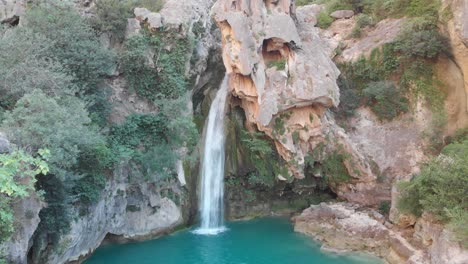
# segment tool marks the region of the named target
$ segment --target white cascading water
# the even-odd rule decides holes
[[[199,229],[195,230],[197,234],[214,235],[227,230],[224,226],[224,184],[225,136],[224,125],[225,107],[228,89],[228,85],[227,76],[225,76],[220,88],[210,108],[205,133],[204,152],[202,160],[201,177],[200,210],[201,225]]]

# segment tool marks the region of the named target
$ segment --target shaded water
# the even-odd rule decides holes
[[[99,248],[84,264],[220,264],[358,264],[382,264],[379,260],[371,257],[360,255],[340,255],[321,252],[320,245],[308,237],[294,232],[293,228],[287,219],[281,218],[266,218],[256,220],[232,222],[227,223],[228,230],[217,235],[207,236],[194,234],[191,230],[185,230],[159,239],[138,243],[119,245],[110,245]]]
[[[224,146],[225,142],[224,123],[225,107],[228,89],[228,83],[226,75],[214,100],[211,105],[205,131],[204,153],[202,159],[200,201],[200,213],[201,227],[194,231],[199,234],[208,234],[213,235],[225,230],[223,225],[224,209],[223,211],[224,204],[223,200],[224,192],[224,168],[225,150]]]

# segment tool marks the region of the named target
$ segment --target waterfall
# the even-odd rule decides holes
[[[201,176],[200,211],[201,227],[194,232],[198,234],[206,234],[213,235],[224,231],[224,203],[223,199],[224,193],[224,169],[225,151],[224,147],[225,143],[224,118],[225,114],[225,107],[228,90],[228,79],[226,75],[210,108],[209,114],[205,129],[204,152],[202,159]]]

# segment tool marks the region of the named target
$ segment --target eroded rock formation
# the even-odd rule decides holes
[[[304,172],[305,157],[321,144],[325,144],[328,152],[341,148],[352,155],[345,165],[352,178],[351,183],[341,184],[335,188],[338,195],[353,201],[369,204],[375,203],[376,199],[368,199],[363,191],[373,189],[375,178],[365,158],[357,152],[354,145],[350,142],[345,134],[339,131],[332,118],[326,116],[326,109],[339,105],[339,90],[335,81],[340,73],[330,58],[326,46],[319,37],[314,12],[321,10],[315,6],[296,8],[291,0],[271,1],[250,1],[218,0],[213,8],[214,18],[221,30],[223,45],[223,58],[226,69],[230,76],[231,94],[240,99],[240,105],[244,109],[247,120],[245,125],[250,130],[257,129],[264,132],[274,140],[277,149],[282,158],[287,161],[292,176],[300,179],[305,177]],[[280,175],[278,179],[285,180],[288,176]]]
[[[428,215],[424,215],[417,223],[414,232],[399,229],[387,222],[383,216],[377,212],[354,205],[345,203],[329,204],[323,203],[319,205],[313,205],[298,216],[294,218],[295,231],[310,235],[324,243],[324,247],[330,247],[334,249],[345,250],[367,251],[383,258],[389,263],[393,264],[406,263],[438,263],[462,264],[468,262],[468,252],[462,249],[458,243],[450,242],[450,232]]]

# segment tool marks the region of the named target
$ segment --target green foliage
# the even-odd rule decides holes
[[[369,83],[363,91],[363,95],[367,98],[368,104],[380,120],[391,120],[400,114],[406,112],[408,109],[408,103],[407,99],[402,96],[393,83],[385,81],[380,82],[373,82]]]
[[[272,145],[265,137],[264,133],[250,133],[242,129],[240,135],[241,142],[247,150],[249,159],[255,167],[256,171],[249,173],[248,178],[250,184],[254,185],[262,185],[267,187],[271,187],[275,184],[276,172],[279,169],[272,159],[272,154],[274,153]]]
[[[141,163],[142,170],[148,178],[151,175],[157,175],[157,179],[161,180],[169,178],[176,173],[175,168],[175,164],[178,157],[174,150],[167,144],[162,144],[153,147],[139,155],[136,160],[140,165]]]
[[[348,171],[344,164],[345,161],[349,158],[348,154],[342,153],[343,151],[340,149],[334,151],[326,157],[324,159],[322,163],[322,170],[325,177],[329,185],[334,185],[338,184],[342,182],[347,182],[351,179],[349,175]]]
[[[185,77],[186,64],[193,46],[193,40],[189,37],[170,32],[161,33],[156,35],[152,35],[147,32],[144,35],[132,37],[125,42],[124,49],[121,56],[121,62],[125,75],[130,87],[136,91],[141,96],[153,100],[160,98],[165,98],[176,99],[185,93],[187,89],[187,81]]]
[[[312,4],[316,1],[314,0],[296,0],[296,6],[302,6]]]
[[[434,58],[444,51],[446,45],[445,45],[441,36],[436,29],[430,30],[423,30],[419,31],[411,30],[404,31],[399,37],[395,45],[395,49],[397,52],[401,52],[403,56],[410,59],[419,58],[423,58],[430,59]]]
[[[84,104],[75,97],[65,97],[58,102],[53,98],[49,97],[39,90],[36,90],[31,93],[26,95],[18,101],[15,107],[12,111],[5,114],[5,119],[3,122],[2,127],[8,135],[10,139],[20,147],[35,151],[41,148],[49,148],[51,155],[49,162],[51,172],[58,175],[65,176],[64,170],[70,169],[76,163],[82,148],[96,144],[102,140],[99,134],[90,125],[91,121],[87,115]]]
[[[76,76],[76,82],[82,92],[92,92],[100,81],[102,77],[108,75],[114,67],[114,56],[112,52],[103,48],[100,44],[99,39],[90,25],[78,12],[72,5],[67,2],[52,0],[40,1],[27,12],[25,16],[27,27],[37,33],[41,34],[51,40],[52,44],[50,48],[46,53],[48,57],[54,58],[61,63],[70,76]]]
[[[34,190],[35,176],[39,174],[48,174],[48,166],[46,162],[49,155],[48,150],[40,149],[38,158],[33,157],[20,150],[16,150],[9,154],[1,154],[0,157],[0,243],[7,240],[14,231],[14,218],[11,203],[14,199],[27,197],[30,192]]]
[[[123,124],[117,124],[112,127],[109,139],[110,139],[111,145],[117,145],[120,147],[126,147],[130,151],[136,151],[140,148],[144,148],[146,146],[153,146],[165,141],[165,135],[166,121],[161,114],[152,115],[150,114],[131,114]]]
[[[141,7],[147,8],[149,10],[153,12],[158,12],[163,8],[165,1],[166,0],[136,0],[136,6]]]
[[[18,197],[22,198],[28,196],[29,192],[30,191],[34,190],[35,176],[39,174],[47,174],[49,170],[46,160],[49,158],[49,150],[40,149],[37,154],[41,157],[35,158],[27,154],[21,150],[16,150],[9,154],[4,154],[0,155],[0,193],[8,196],[14,198]]]
[[[454,231],[456,238],[468,246],[467,234],[468,230],[466,223],[468,220],[468,201],[466,198],[466,186],[468,186],[468,139],[447,145],[443,150],[440,156],[431,160],[422,167],[420,174],[416,176],[409,182],[400,183],[399,187],[402,195],[398,202],[398,207],[402,212],[411,213],[418,215],[425,211],[433,214],[440,220],[447,222]],[[462,225],[463,221],[466,225]]]
[[[379,205],[378,210],[381,214],[386,215],[388,215],[390,211],[391,206],[391,202],[389,201],[382,201]]]
[[[335,112],[339,118],[348,118],[354,116],[356,109],[360,107],[361,101],[361,96],[359,92],[351,86],[351,85],[344,75],[340,75],[337,81],[337,83],[340,89],[340,103],[338,107]]]
[[[289,119],[291,114],[292,113],[284,112],[280,114],[274,119],[273,132],[273,133],[276,137],[283,136],[286,132],[285,124],[285,120]]]
[[[149,65],[152,63],[153,57],[150,53],[150,47],[148,37],[144,35],[138,35],[130,38],[125,42],[124,49],[121,55],[120,59],[124,74],[129,86],[136,91],[139,95],[153,99],[155,99],[157,91],[156,91],[158,83],[157,77],[154,69]]]
[[[174,153],[176,148],[187,147],[188,152],[192,151],[197,142],[198,136],[198,132],[193,122],[190,117],[183,114],[185,98],[182,97],[176,100],[157,101],[159,105],[160,111],[156,114],[135,114],[128,116],[124,123],[114,125],[111,129],[110,134],[108,139],[112,154],[112,161],[127,160],[141,167],[146,176],[158,174],[159,178],[166,178],[175,173],[175,161],[178,159],[184,159],[188,156]]]
[[[66,94],[70,94],[74,93],[73,77],[67,74],[60,63],[46,59],[46,52],[52,48],[51,41],[42,35],[35,33],[31,30],[23,27],[16,27],[0,39],[0,93],[1,101],[0,106],[7,109],[11,109],[17,100],[25,94],[35,89],[40,89],[50,96],[56,96]]]
[[[118,39],[116,40],[122,41],[125,36],[125,32],[127,24],[127,19],[134,16],[132,11],[134,6],[133,1],[127,0],[97,0],[95,3],[95,9],[96,15],[91,21],[95,29],[100,32],[106,32],[110,33]]]
[[[4,195],[0,195],[0,243],[7,241],[13,233],[14,231],[14,218],[13,211],[11,207],[11,200],[9,199],[4,198]]]
[[[272,61],[268,63],[267,67],[270,68],[276,67],[276,70],[280,71],[285,70],[287,62],[286,59],[279,59],[281,60]]]
[[[328,28],[332,24],[334,20],[327,12],[323,11],[322,11],[318,14],[317,19],[317,27],[324,29]]]
[[[350,37],[355,38],[359,38],[361,35],[361,29],[367,27],[371,27],[375,25],[375,22],[373,17],[369,15],[365,14],[358,14],[356,17],[356,23],[350,35]]]
[[[101,192],[105,187],[106,179],[103,174],[89,174],[91,175],[86,175],[80,179],[76,181],[72,189],[71,193],[77,197],[81,201],[83,205],[90,205],[94,204],[99,201],[100,196]]]
[[[53,246],[58,244],[61,235],[65,234],[69,231],[71,218],[68,201],[69,200],[65,185],[60,179],[53,175],[48,175],[44,176],[42,175],[38,177],[38,181],[36,184],[36,189],[43,190],[45,202],[47,203],[47,207],[42,209],[39,214],[41,220],[38,227],[35,232],[34,237],[34,244],[39,245],[50,242]]]
[[[89,108],[103,103],[103,101],[94,101],[104,77],[109,75],[116,67],[115,53],[101,46],[99,39],[89,23],[81,16],[69,1],[47,0],[42,0],[34,3],[25,15],[25,26],[35,33],[39,34],[47,38],[48,48],[43,51],[41,58],[59,64],[56,68],[62,67],[62,72],[69,76],[73,76],[73,82],[80,97],[86,100]],[[94,109],[99,109],[103,107],[94,107]],[[104,116],[105,113],[99,113]]]

